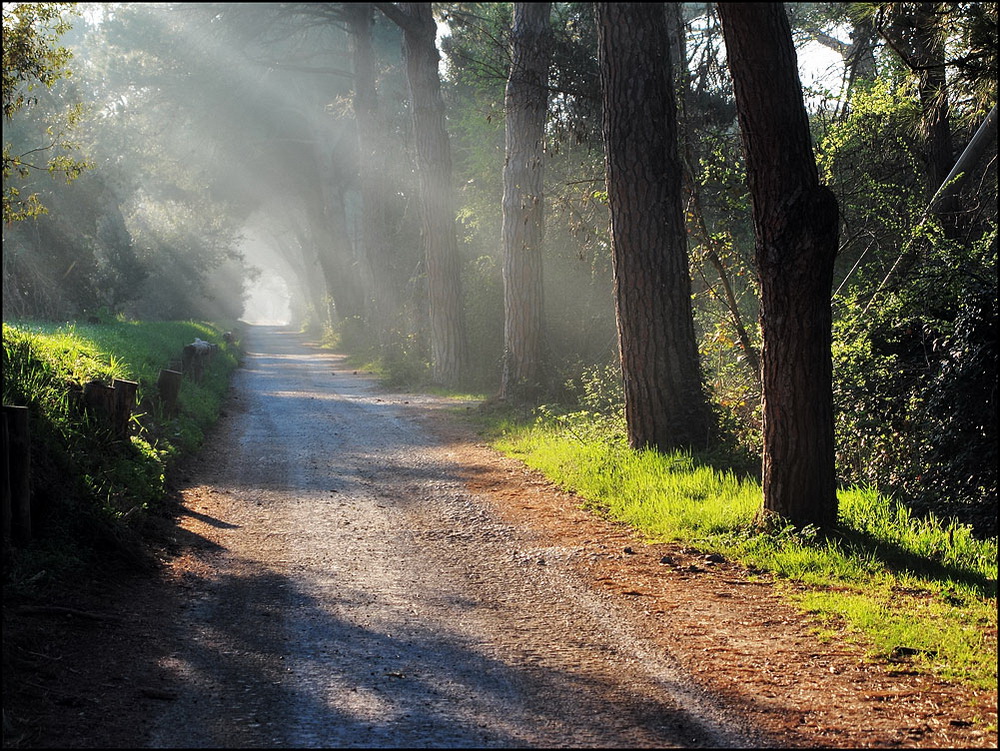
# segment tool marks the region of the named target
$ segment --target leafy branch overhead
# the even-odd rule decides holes
[[[3,72],[2,93],[5,130],[18,113],[38,103],[40,86],[49,91],[59,81],[72,75],[68,66],[73,54],[68,49],[59,45],[59,38],[72,27],[68,17],[76,12],[74,3],[10,3],[3,6]],[[89,163],[70,154],[76,145],[66,138],[66,133],[74,128],[81,118],[82,104],[67,106],[57,122],[44,128],[45,139],[32,149],[18,154],[5,139],[3,149],[3,218],[5,224],[37,216],[47,211],[38,198],[37,192],[22,197],[22,188],[12,184],[15,176],[22,182],[30,179],[32,171],[46,171],[52,174],[63,174],[68,182],[78,177]],[[34,159],[37,155],[55,151],[44,164],[37,164]]]

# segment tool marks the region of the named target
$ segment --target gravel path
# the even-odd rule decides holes
[[[206,568],[192,573],[189,600],[174,628],[177,648],[165,663],[183,689],[155,722],[152,747],[709,747],[754,745],[751,735],[738,731],[727,712],[689,682],[664,651],[629,628],[629,621],[574,576],[564,561],[573,551],[525,546],[461,480],[453,455],[421,425],[420,412],[441,407],[440,399],[380,393],[371,378],[346,371],[341,357],[304,346],[298,336],[279,329],[252,327],[247,334],[248,359],[235,378],[235,400],[198,475],[188,479],[213,501],[204,515],[194,506],[184,526],[200,538]]]

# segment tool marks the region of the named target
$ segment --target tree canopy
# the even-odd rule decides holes
[[[515,28],[513,3],[437,3],[73,4],[21,3],[4,5],[4,317],[239,318],[288,321],[374,362],[396,383],[432,380],[500,395],[505,371],[531,383],[521,406],[605,415],[619,440],[627,430],[625,376],[616,310],[613,215],[625,199],[608,179],[597,13],[590,3],[551,3],[542,90],[520,100],[512,63],[533,50]],[[802,124],[817,178],[840,206],[828,298],[835,482],[873,484],[922,511],[961,514],[995,531],[997,216],[996,105],[997,3],[785,3],[801,81]],[[748,471],[758,472],[765,443],[768,297],[754,210],[752,157],[744,148],[733,80],[746,64],[728,50],[717,4],[681,3],[653,7],[669,48],[676,114],[657,113],[650,129],[671,142],[677,158],[660,160],[677,184],[677,247],[684,252],[685,299],[695,352],[664,361],[695,360],[719,449]],[[533,323],[517,335],[504,279],[517,271],[504,238],[544,215],[528,242],[545,273],[531,273]],[[515,169],[506,140],[524,135],[537,171]],[[542,116],[517,124],[518,107],[544,101]],[[538,199],[538,213],[515,214],[515,205]],[[637,157],[636,168],[654,164],[652,151]],[[675,119],[673,135],[658,121]],[[667,259],[653,254],[657,273]]]

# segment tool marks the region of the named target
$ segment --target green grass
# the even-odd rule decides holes
[[[935,518],[917,519],[907,509],[871,489],[853,488],[839,493],[840,523],[835,533],[820,536],[815,530],[786,528],[763,533],[754,524],[762,496],[759,482],[698,462],[689,455],[630,450],[621,436],[593,417],[557,418],[550,416],[531,422],[488,418],[487,432],[497,449],[522,461],[585,499],[585,505],[614,519],[631,524],[651,541],[677,541],[707,552],[715,552],[776,577],[780,590],[817,619],[817,632],[837,632],[866,646],[869,656],[913,669],[914,665],[941,676],[995,690],[997,683],[997,540],[976,540],[968,527]]]
[[[238,350],[222,343],[222,330],[206,323],[116,321],[98,324],[3,323],[3,403],[29,407],[33,503],[38,539],[5,569],[5,583],[34,576],[33,569],[46,569],[50,574],[90,562],[102,549],[139,557],[142,523],[164,498],[165,475],[170,462],[201,445],[205,431],[217,418],[231,370],[237,365]],[[83,407],[82,393],[85,383],[97,379],[109,384],[114,378],[139,382],[139,388],[128,439],[116,439],[105,424]],[[222,345],[199,383],[185,377],[176,416],[164,415],[155,398],[158,372],[181,358],[183,347],[196,337]]]
[[[7,352],[14,348],[31,348],[30,357],[11,358],[11,368],[29,361],[34,367],[33,372],[19,371],[17,377],[4,377],[4,403],[35,403],[43,412],[51,414],[55,404],[90,380],[126,379],[139,382],[137,414],[148,416],[153,407],[159,371],[181,358],[183,347],[198,338],[221,345],[222,329],[205,322],[148,322],[119,321],[102,324],[18,322],[3,325],[5,370],[8,366]],[[169,432],[155,437],[160,449],[172,453],[176,450],[189,451],[201,444],[204,428],[215,421],[230,371],[236,364],[236,350],[223,346],[217,359],[199,384],[186,379],[179,398],[180,411]],[[45,379],[47,399],[39,401],[26,386],[40,378]]]

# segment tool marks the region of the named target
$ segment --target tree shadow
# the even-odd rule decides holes
[[[443,620],[399,613],[393,619],[366,626],[367,608],[379,594],[371,589],[338,585],[334,596],[318,597],[291,578],[245,561],[254,571],[248,575],[231,575],[205,585],[203,599],[179,622],[174,681],[180,683],[179,697],[160,718],[152,739],[153,747],[497,747],[707,747],[721,740],[711,724],[676,704],[666,686],[661,698],[638,698],[630,688],[631,676],[553,669],[542,654],[496,651]],[[454,619],[477,604],[451,601],[447,611]],[[584,645],[588,636],[579,633],[574,638]],[[566,649],[568,645],[553,643],[552,650]]]
[[[892,572],[908,574],[944,585],[955,583],[967,586],[983,599],[997,599],[997,580],[964,567],[919,555],[894,542],[881,539],[867,532],[845,527],[840,527],[827,533],[826,538],[837,542],[847,551],[859,557],[874,558]]]

